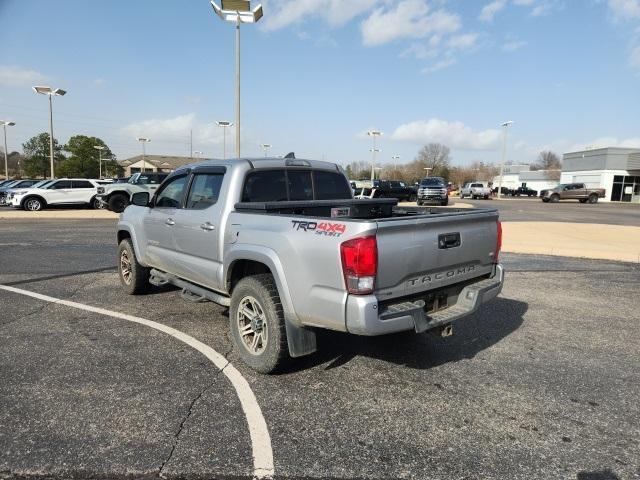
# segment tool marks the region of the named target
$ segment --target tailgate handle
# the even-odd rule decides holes
[[[438,238],[438,249],[446,249],[458,247],[461,245],[460,232],[456,232],[454,233],[440,234]]]

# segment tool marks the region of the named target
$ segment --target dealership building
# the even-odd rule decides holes
[[[606,192],[603,201],[627,202],[640,203],[640,149],[610,147],[566,153],[563,157],[563,164],[560,183],[584,183],[587,188],[604,188]]]
[[[530,170],[530,165],[525,164],[517,165],[505,165],[503,169],[502,183],[502,187],[514,190],[520,187],[526,187],[540,192],[541,190],[554,188],[559,182],[552,178],[558,178],[558,171],[540,170],[534,171]],[[496,188],[500,183],[500,177],[496,176],[493,180],[493,187]]]

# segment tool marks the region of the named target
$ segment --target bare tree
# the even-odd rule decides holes
[[[530,166],[532,170],[542,170],[546,171],[545,177],[549,180],[560,180],[561,161],[559,155],[552,151],[541,151],[536,162]]]
[[[440,170],[448,169],[450,165],[450,148],[445,145],[438,143],[430,143],[423,147],[418,153],[416,160],[422,164],[424,168],[430,168],[435,175]]]

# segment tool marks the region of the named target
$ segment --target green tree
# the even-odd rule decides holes
[[[26,177],[36,178],[38,177],[47,178],[50,174],[50,137],[48,133],[42,133],[33,137],[23,144],[23,151],[26,158],[24,161],[24,172]],[[58,144],[57,140],[53,138],[54,150],[54,167],[57,175],[57,165],[66,158],[61,152],[61,148]]]
[[[100,153],[94,146],[101,146],[105,148],[102,151],[102,172],[104,177],[107,169],[114,171],[115,157],[104,141],[96,137],[90,137],[83,135],[75,135],[69,139],[68,143],[62,148],[71,155],[62,162],[58,170],[59,174],[66,177],[98,178],[100,171],[99,163]]]

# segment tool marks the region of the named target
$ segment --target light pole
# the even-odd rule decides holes
[[[151,140],[147,138],[140,137],[136,139],[142,144],[143,157],[142,162],[143,162],[142,167],[142,173],[144,173],[146,169],[146,150],[145,146],[147,142],[148,143],[152,141]]]
[[[6,121],[2,120],[4,121],[0,121],[0,123],[3,127],[4,133],[4,156],[5,176],[7,181],[9,179],[8,170],[8,155],[7,144],[6,127],[9,126],[14,126],[15,122],[10,121]]]
[[[262,149],[263,147],[265,159],[267,156],[268,150],[273,146],[270,144],[261,144]]]
[[[52,100],[52,96],[64,96],[67,92],[64,90],[58,88],[54,89],[48,86],[35,86],[31,88],[38,94],[48,95],[49,99],[50,123],[50,161],[51,179],[54,179],[54,151],[53,128]]]
[[[105,148],[104,146],[96,145],[94,145],[93,148],[98,150],[99,152],[99,178],[102,178],[102,160],[101,158],[102,152]]]
[[[433,171],[433,167],[423,167],[423,170],[426,170],[427,172],[426,176],[429,177],[429,173],[432,169]]]
[[[373,140],[373,148],[369,150],[372,152],[371,180],[373,182],[375,179],[375,173],[376,153],[381,151],[376,148],[376,138],[384,134],[380,131],[376,130],[371,130],[367,132],[367,135],[371,136]]]
[[[503,175],[504,165],[506,160],[507,140],[507,133],[510,126],[514,124],[514,121],[508,121],[501,124],[503,128],[503,140],[502,155],[502,159],[500,169],[500,173],[498,189],[498,199],[501,199],[502,189]]]
[[[226,129],[234,125],[232,122],[226,121],[216,121],[216,125],[222,128],[223,130],[223,159],[226,159]]]
[[[263,17],[263,11],[261,3],[253,9],[251,9],[249,0],[221,0],[221,7],[211,0],[211,4],[214,11],[222,20],[236,23],[236,155],[239,160],[240,156],[240,127],[241,123],[240,112],[240,89],[241,81],[240,68],[241,64],[240,45],[240,27],[241,23],[256,23]]]
[[[394,155],[390,158],[394,161],[394,178],[395,176],[394,180],[397,180],[397,161],[400,159],[400,155]]]

